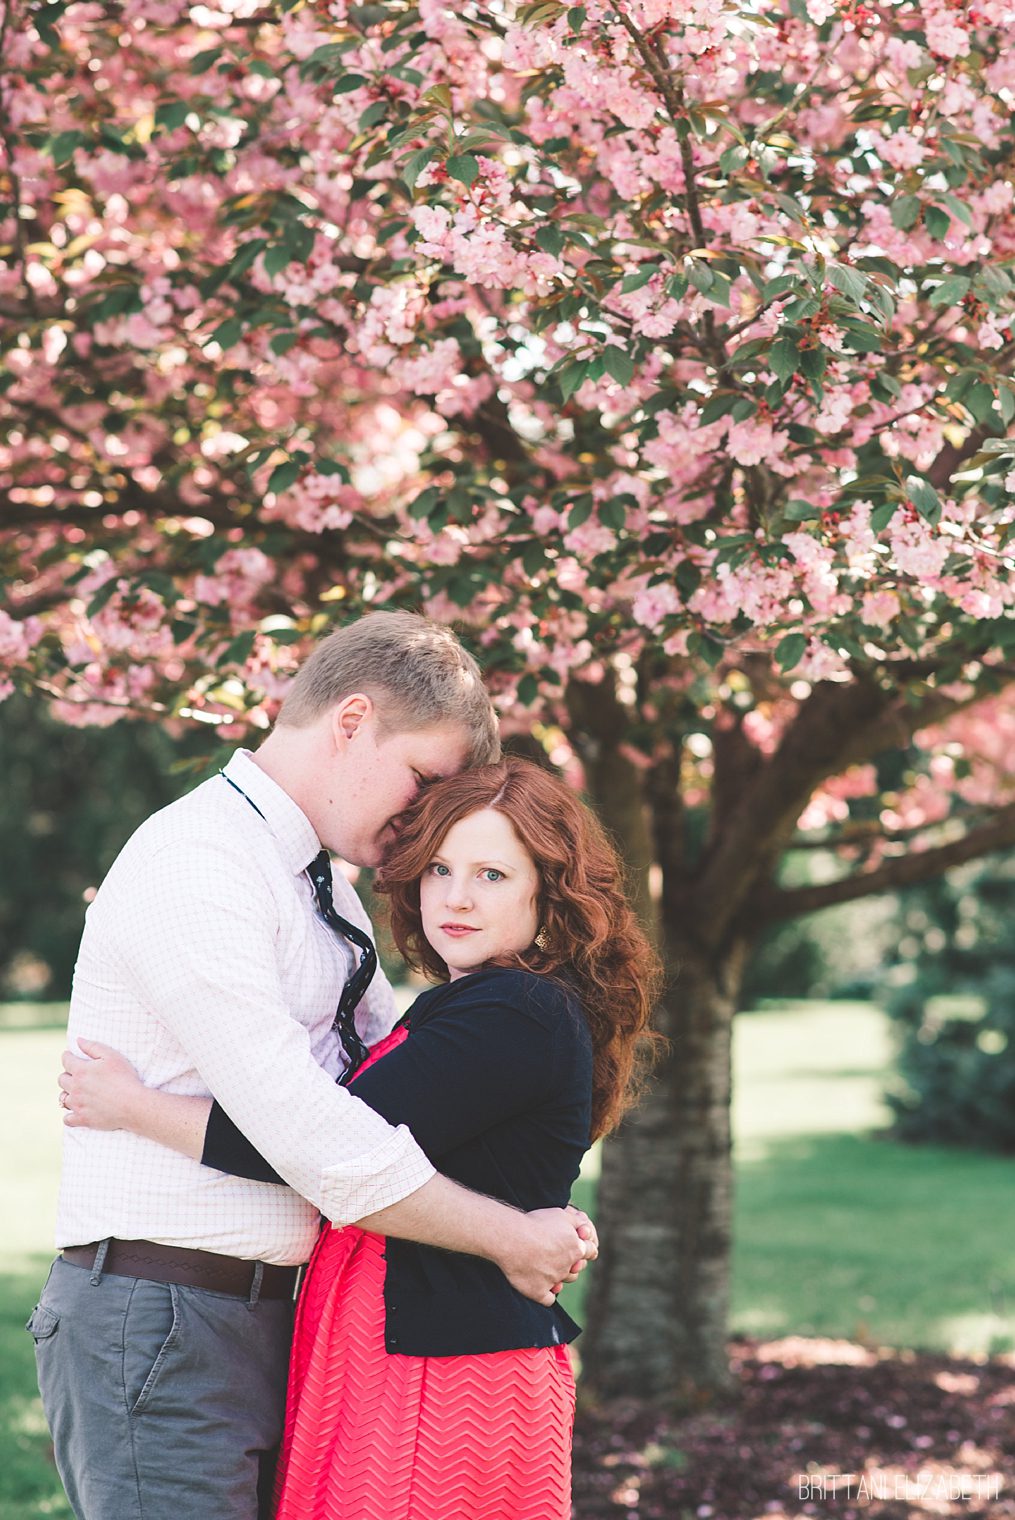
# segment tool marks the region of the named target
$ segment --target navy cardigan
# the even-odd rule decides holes
[[[406,1124],[430,1160],[446,1177],[524,1210],[566,1205],[591,1133],[592,1047],[586,1019],[573,993],[558,981],[522,970],[491,967],[422,993],[405,1017],[409,1032],[404,1042],[351,1081],[349,1089],[394,1125]],[[492,1262],[389,1237],[386,1242],[385,1341],[389,1353],[423,1356],[445,1356],[547,1346],[573,1340],[580,1329],[560,1306],[541,1306],[516,1291]],[[216,1104],[210,1116],[202,1160],[220,1170],[264,1181],[282,1181]]]

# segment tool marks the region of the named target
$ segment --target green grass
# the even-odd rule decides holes
[[[736,1183],[733,1329],[767,1336],[792,1332],[856,1338],[884,1345],[980,1354],[1015,1348],[1015,1216],[1011,1159],[941,1147],[909,1147],[877,1138],[889,1118],[880,1096],[892,1060],[887,1021],[870,1005],[833,1003],[770,1008],[738,1019],[734,1045]]]
[[[794,1333],[856,1338],[878,1344],[981,1354],[1015,1347],[1015,1234],[1012,1163],[1004,1158],[934,1147],[904,1147],[876,1138],[887,1117],[879,1096],[890,1058],[886,1020],[867,1004],[816,1003],[767,1007],[737,1020],[734,1055],[737,1188],[732,1329],[766,1337]],[[0,1248],[0,1520],[70,1516],[56,1477],[34,1385],[31,1339],[22,1328],[48,1267],[61,1133],[55,1083],[63,1041],[61,1010],[51,1004],[0,1007],[0,1144],[10,1161],[4,1181],[4,1232]],[[589,1156],[577,1198],[592,1211],[598,1156]],[[569,1291],[568,1307],[581,1318],[579,1285]]]
[[[771,1006],[735,1021],[733,1113],[736,1177],[731,1328],[739,1332],[771,1338],[792,1332],[855,1339],[882,1345],[982,1354],[1015,1348],[1015,1217],[1011,1159],[938,1147],[906,1147],[876,1137],[890,1117],[880,1097],[891,1063],[888,1022],[867,1003],[804,1003]],[[574,1199],[593,1214],[598,1157],[591,1154]],[[561,1297],[571,1313],[582,1320],[583,1278]]]

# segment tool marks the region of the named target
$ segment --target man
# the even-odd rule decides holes
[[[333,1022],[344,986],[362,988],[355,969],[368,922],[350,887],[330,874],[322,846],[363,867],[380,864],[401,813],[427,781],[494,758],[499,750],[494,717],[477,668],[449,631],[407,613],[374,613],[325,639],[298,674],[273,731],[255,755],[239,751],[220,774],[148,820],[124,846],[89,910],[74,980],[69,1035],[95,1038],[125,1053],[149,1084],[188,1094],[213,1094],[294,1190],[229,1177],[128,1133],[67,1127],[57,1229],[58,1257],[32,1320],[42,1394],[65,1487],[80,1520],[252,1520],[264,1507],[268,1459],[280,1435],[294,1278],[314,1243],[319,1208],[329,1219],[493,1259],[519,1290],[542,1301],[587,1251],[570,1214],[552,1209],[526,1216],[437,1176],[405,1127],[394,1129],[334,1081],[345,1063]],[[396,1016],[390,989],[379,973],[359,1006],[359,1034],[369,1043],[388,1032]]]

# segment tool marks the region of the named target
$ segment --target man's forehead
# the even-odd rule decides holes
[[[429,779],[442,779],[459,773],[467,764],[469,752],[469,742],[467,734],[460,724],[445,723],[426,730],[421,730],[410,736],[408,748],[412,764]]]

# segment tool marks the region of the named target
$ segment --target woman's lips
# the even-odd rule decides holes
[[[444,933],[453,938],[464,937],[478,931],[475,927],[458,924],[444,924],[440,927]]]

